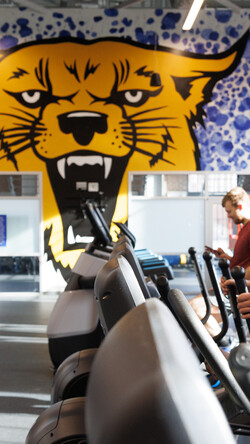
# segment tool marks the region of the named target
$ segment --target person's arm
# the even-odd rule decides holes
[[[226,253],[225,253],[223,249],[219,248],[216,250],[212,249],[211,247],[205,246],[205,250],[212,253],[213,254],[218,258],[223,259],[228,259],[230,262],[232,258],[232,256],[231,256]]]
[[[216,251],[215,249],[215,255],[217,258],[224,259],[228,259],[230,262],[232,258],[233,257],[224,252],[224,250],[220,248],[219,247]]]
[[[237,299],[237,305],[243,319],[250,319],[250,293],[243,293],[239,295]]]
[[[226,280],[222,275],[220,284],[223,294],[226,295],[228,294],[228,289],[230,285],[234,285],[235,287],[235,283],[234,279],[230,279]],[[250,292],[250,280],[246,280],[246,284]]]
[[[246,268],[245,271],[245,276],[246,282],[249,281],[250,281],[250,266]],[[250,287],[247,283],[247,285],[250,290]]]

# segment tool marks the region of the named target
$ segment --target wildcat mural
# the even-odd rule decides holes
[[[114,39],[102,39],[88,42],[72,38],[44,40],[22,44],[1,53],[0,68],[0,165],[2,170],[43,171],[45,246],[49,259],[53,259],[55,268],[60,268],[65,275],[77,258],[80,249],[85,246],[84,237],[91,234],[89,225],[83,219],[80,207],[82,199],[104,200],[106,206],[105,217],[109,226],[113,220],[126,220],[127,170],[195,170],[200,168],[199,149],[193,129],[196,122],[203,123],[203,106],[210,101],[213,88],[217,81],[230,74],[238,65],[248,36],[244,35],[230,50],[220,54],[204,56]]]

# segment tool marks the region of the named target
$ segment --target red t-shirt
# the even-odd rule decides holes
[[[233,257],[230,262],[230,269],[237,265],[242,267],[245,269],[250,266],[250,220],[246,225],[245,224],[241,230],[240,230],[237,241],[235,245]]]

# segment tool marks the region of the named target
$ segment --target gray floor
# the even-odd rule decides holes
[[[53,373],[48,350],[46,331],[48,320],[57,298],[59,294],[41,294],[37,292],[23,292],[23,286],[16,287],[18,279],[8,279],[8,292],[4,292],[0,286],[0,444],[23,444],[30,428],[42,411],[50,405],[50,395]],[[180,288],[188,295],[197,293],[199,289],[196,277],[191,274],[187,280],[187,273],[183,276],[181,272],[176,272],[174,281],[171,281],[171,288]],[[19,289],[18,293],[14,292]]]
[[[0,298],[0,413],[0,444],[23,444],[30,428],[39,414],[50,404],[50,391],[53,377],[48,350],[46,331],[48,319],[57,298],[57,294],[45,295],[38,293],[5,293],[1,293]]]

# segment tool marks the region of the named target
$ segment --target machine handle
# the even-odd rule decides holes
[[[239,266],[235,266],[231,271],[232,277],[234,278],[238,292],[239,294],[243,293],[248,292],[248,290],[245,279],[245,270],[243,267]]]
[[[243,267],[239,266],[235,266],[231,271],[232,276],[234,279],[236,284],[236,288],[237,288],[239,294],[244,293],[248,293],[248,288],[246,284],[245,277],[245,270]],[[247,325],[250,333],[250,319],[246,319]]]
[[[225,305],[222,299],[222,294],[220,286],[219,286],[215,271],[212,262],[212,254],[206,251],[203,254],[203,258],[206,264],[209,274],[212,285],[218,304],[222,319],[222,326],[221,330],[214,338],[215,342],[217,342],[217,343],[224,337],[228,330],[228,318],[226,310]]]
[[[228,290],[228,295],[231,308],[237,333],[239,340],[239,342],[244,343],[242,342],[246,343],[246,335],[245,333],[243,321],[237,306],[237,298],[236,289],[234,285],[229,285]],[[231,279],[232,277],[230,270],[230,261],[227,259],[220,259],[219,262],[219,266],[221,270],[222,274],[225,279]]]
[[[204,299],[206,307],[206,311],[205,315],[201,320],[202,323],[205,324],[211,314],[211,304],[209,296],[203,277],[201,273],[200,267],[198,263],[196,255],[196,251],[194,247],[190,247],[188,251],[189,254],[194,265],[195,272],[198,279],[201,292],[202,295]]]
[[[230,270],[230,261],[227,259],[220,259],[219,262],[219,266],[221,270],[223,277],[227,278],[225,279],[230,279],[232,278]]]

